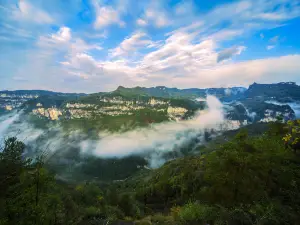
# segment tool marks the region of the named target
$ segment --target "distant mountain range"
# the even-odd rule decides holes
[[[34,121],[54,121],[58,120],[63,124],[72,129],[73,126],[89,129],[105,129],[114,131],[121,129],[130,129],[141,126],[146,126],[152,123],[159,123],[165,121],[187,119],[194,115],[196,111],[205,109],[206,106],[205,99],[207,95],[214,95],[223,102],[226,113],[226,117],[230,120],[239,121],[239,123],[245,122],[270,121],[274,120],[279,116],[288,119],[293,119],[297,115],[300,103],[300,87],[293,82],[284,82],[275,84],[260,84],[254,83],[247,88],[242,87],[222,88],[211,88],[201,89],[195,88],[185,89],[169,88],[164,86],[150,87],[151,88],[141,87],[127,88],[120,86],[114,91],[110,92],[101,92],[92,94],[76,93],[66,93],[38,90],[30,90],[0,91],[0,113],[6,113],[15,109],[23,109],[30,117],[35,118]]]
[[[206,88],[202,89],[196,88],[183,89],[173,88],[169,88],[164,86],[150,87],[149,88],[143,87],[125,88],[127,87],[119,86],[114,92],[103,92],[97,93],[98,95],[114,93],[129,97],[133,97],[139,95],[144,96],[148,96],[166,98],[190,98],[205,97],[207,94],[214,95],[220,99],[225,101],[233,98],[237,98],[241,99],[246,97],[249,98],[263,97],[266,98],[272,98],[276,100],[286,101],[293,100],[300,100],[300,87],[294,82],[280,82],[282,83],[268,84],[262,84],[254,83],[247,88],[243,87],[219,88]],[[96,94],[74,93],[66,93],[56,92],[44,90],[21,90],[9,91],[3,90],[5,91],[0,91],[0,95],[7,94],[5,95],[24,96],[46,96],[73,96],[78,97],[92,95]]]

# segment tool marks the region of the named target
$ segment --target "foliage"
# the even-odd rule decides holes
[[[166,216],[162,214],[156,214],[152,216],[151,215],[151,220],[152,224],[159,225],[171,225],[175,223],[173,222],[175,222],[171,216]]]
[[[232,138],[217,145],[208,145],[205,154],[185,157],[168,162],[159,169],[141,171],[125,180],[111,183],[104,183],[88,181],[75,184],[60,182],[45,167],[44,159],[39,157],[29,160],[24,157],[25,145],[15,138],[7,139],[0,154],[1,195],[0,224],[18,224],[22,225],[33,224],[99,224],[122,220],[129,224],[146,224],[168,225],[175,224],[217,224],[250,225],[297,224],[300,219],[298,212],[300,211],[300,159],[297,152],[298,146],[292,143],[298,137],[299,121],[286,123],[272,123],[268,132],[256,136],[249,135],[246,130],[241,130]],[[98,170],[105,170],[101,166],[102,161],[87,161],[86,175]],[[113,170],[114,166],[106,173],[110,176],[131,167],[125,161],[123,166],[118,160],[119,170]],[[135,173],[136,162],[143,165],[144,161],[133,157],[129,164],[133,165],[129,173]],[[113,165],[115,159],[105,162]],[[99,167],[94,166],[99,163]]]
[[[269,131],[259,136],[251,136],[244,130],[237,134],[232,140],[225,142],[215,149],[202,156],[187,157],[170,162],[158,169],[144,185],[140,185],[137,195],[147,206],[161,210],[161,204],[166,205],[179,204],[179,206],[171,208],[171,214],[179,221],[186,223],[201,223],[210,219],[215,223],[219,222],[231,224],[294,224],[299,218],[298,214],[300,202],[300,169],[299,156],[281,140],[285,130],[282,123],[273,123]]]
[[[300,147],[300,120],[295,120],[297,121],[288,121],[287,124],[287,132],[283,138],[283,139],[287,146],[288,145],[291,146],[296,152]]]
[[[179,212],[179,220],[184,224],[192,224],[190,223],[197,224],[205,224],[206,222],[213,221],[218,215],[217,209],[213,207],[199,204],[195,203],[188,203],[181,208]]]

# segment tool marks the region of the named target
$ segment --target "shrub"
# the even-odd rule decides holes
[[[218,210],[213,207],[199,204],[195,203],[188,203],[180,209],[178,216],[180,221],[185,224],[189,224],[200,223],[200,224],[204,223],[208,221],[212,221],[216,220],[218,215],[217,211]]]
[[[138,225],[152,225],[152,223],[150,221],[146,220],[139,220],[141,221],[137,221],[133,224]]]
[[[156,214],[152,216],[151,219],[152,224],[159,225],[170,225],[174,224],[174,222],[173,218],[169,216],[165,216],[161,214]]]

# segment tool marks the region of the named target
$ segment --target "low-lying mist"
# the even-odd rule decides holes
[[[268,103],[276,105],[289,105],[295,113],[296,118],[300,118],[300,104],[299,102],[295,102],[283,103],[276,101],[266,101],[266,103]]]
[[[214,96],[207,96],[207,101],[208,109],[199,111],[193,119],[176,122],[168,122],[152,125],[146,128],[141,128],[121,133],[100,132],[97,139],[91,138],[88,135],[76,130],[67,133],[58,125],[50,125],[47,130],[35,128],[24,116],[22,112],[16,113],[16,112],[0,117],[0,137],[7,137],[15,136],[27,145],[27,155],[35,154],[41,151],[46,152],[49,158],[56,157],[59,162],[64,163],[72,161],[74,159],[63,157],[65,153],[70,152],[73,154],[78,151],[78,157],[83,158],[89,156],[93,156],[101,158],[121,158],[136,155],[143,157],[148,161],[150,167],[155,168],[160,166],[167,160],[165,155],[178,150],[183,145],[189,142],[191,139],[196,138],[201,142],[204,137],[204,131],[213,129],[217,131],[224,128],[224,118],[223,107],[220,101]]]

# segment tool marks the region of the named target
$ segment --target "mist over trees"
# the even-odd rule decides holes
[[[300,121],[294,121],[287,124],[277,123],[272,123],[269,130],[260,136],[250,136],[246,129],[242,130],[233,138],[223,144],[206,149],[204,155],[188,156],[171,161],[160,168],[155,170],[143,170],[135,173],[126,180],[115,182],[102,182],[95,180],[88,180],[84,182],[70,183],[59,180],[49,168],[43,154],[31,159],[24,157],[25,144],[15,138],[9,138],[4,141],[0,154],[0,175],[1,179],[0,188],[0,224],[31,224],[117,224],[117,222],[132,224],[268,224],[297,224],[299,220],[300,202],[299,126]]]

